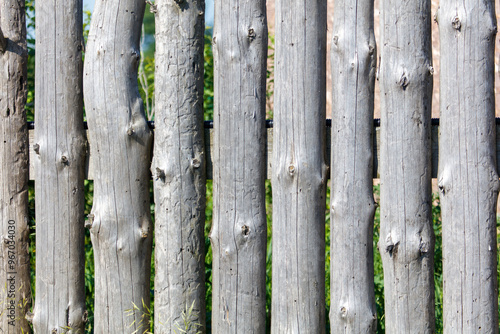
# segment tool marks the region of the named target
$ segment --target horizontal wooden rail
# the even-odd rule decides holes
[[[212,179],[212,174],[213,164],[211,152],[213,144],[213,125],[210,120],[205,123],[205,140],[207,159],[206,172],[207,170],[207,179]],[[432,177],[437,178],[438,158],[439,150],[438,146],[439,124],[438,119],[433,119],[432,122]],[[380,130],[380,123],[378,119],[374,119],[374,138],[373,142],[374,148],[374,165],[373,178],[379,178]],[[272,174],[272,154],[273,132],[272,128],[273,124],[272,120],[266,121],[267,135],[267,144],[266,148],[267,156],[267,178],[270,179]],[[33,123],[29,123],[30,155],[30,180],[34,180],[34,170],[33,163],[35,153],[33,149],[34,127]],[[326,163],[330,165],[331,125],[330,119],[326,123],[326,135],[327,159]],[[92,157],[92,149],[86,161],[86,178],[92,181],[94,174],[94,169]],[[500,119],[496,119],[497,137],[497,161],[500,161]],[[154,128],[154,123],[151,122],[149,127]],[[93,139],[89,138],[90,143]]]

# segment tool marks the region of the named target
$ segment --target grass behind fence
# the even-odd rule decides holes
[[[435,258],[435,275],[436,323],[436,332],[441,334],[443,329],[442,308],[443,293],[442,260],[441,216],[439,198],[434,196],[432,212],[434,231],[436,237]],[[375,272],[374,283],[378,325],[377,333],[385,333],[384,304],[384,293],[383,275],[381,258],[376,246],[379,238],[380,223],[379,210],[377,209],[375,217],[374,230],[374,260]],[[212,180],[207,182],[207,199],[205,229],[205,236],[206,258],[205,262],[206,278],[207,332],[211,333],[210,325],[211,315],[211,303],[212,289],[211,285],[212,275],[212,254],[208,234],[211,228],[213,207],[212,196]],[[85,239],[85,274],[86,304],[89,320],[86,327],[86,333],[93,333],[94,310],[93,306],[94,296],[94,265],[92,245],[90,239],[90,235],[87,229]],[[272,268],[271,264],[272,250],[272,208],[271,185],[270,181],[266,181],[266,207],[268,227],[268,240],[266,262],[266,309],[268,334],[270,331]],[[30,247],[31,259],[31,271],[33,295],[35,295],[35,263],[36,259],[35,240],[35,204],[34,185],[31,181],[29,190],[31,221]],[[325,272],[327,281],[326,288],[326,314],[329,315],[330,301],[330,289],[329,285],[330,273],[330,225],[329,202],[330,198],[328,189],[327,196],[326,225],[326,265]],[[92,205],[93,181],[85,181],[85,197],[86,201],[85,214],[89,215]],[[154,312],[154,254],[152,260],[151,291],[152,302],[150,310],[152,320]],[[374,186],[375,199],[379,197],[379,186]],[[151,205],[151,213],[154,221],[154,204]],[[329,333],[329,322],[327,317],[326,328]],[[150,195],[153,203],[152,185]],[[500,268],[497,266],[497,273],[500,273]],[[152,322],[150,332],[153,332]],[[496,221],[498,227],[500,219]],[[496,242],[500,242],[498,236]]]

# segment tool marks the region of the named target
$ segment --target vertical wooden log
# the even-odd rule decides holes
[[[275,90],[273,161],[273,225],[272,318],[271,329],[273,333],[325,333],[325,191],[327,167],[325,161],[325,112],[326,90],[326,0],[305,0],[293,2],[278,0],[276,4]]]
[[[90,218],[92,223],[91,234],[95,257],[95,316],[94,332],[99,333],[131,333],[137,330],[141,332],[149,327],[147,312],[143,306],[149,307],[152,232],[149,195],[150,179],[149,171],[152,134],[148,127],[144,112],[143,102],[139,95],[137,79],[137,72],[140,55],[139,45],[145,2],[138,0],[98,0],[95,4],[89,35],[85,60],[84,79],[85,101],[91,149],[95,160],[94,189],[94,202]]]
[[[332,110],[331,203],[331,288],[330,321],[332,333],[374,333],[376,329],[376,314],[374,290],[373,243],[373,223],[375,208],[373,193],[373,133],[374,91],[376,59],[373,12],[374,8],[373,0],[358,1],[354,3],[343,0],[335,1],[334,16],[333,39],[331,49],[333,88]]]
[[[434,240],[431,213],[431,108],[432,92],[431,23],[431,0],[404,1],[396,0],[382,0],[380,85],[381,93],[381,224],[379,247],[382,258],[384,273],[386,333],[432,333],[434,329],[434,291],[433,266]]]
[[[204,14],[205,4],[204,0],[187,0],[181,3],[169,0],[155,1],[156,9],[156,19],[155,124],[154,158],[152,169],[155,198],[155,333],[173,333],[182,323],[181,313],[187,314],[192,306],[189,333],[197,333],[205,328],[205,285],[204,224],[205,184],[206,180],[205,171],[203,113],[203,84]]]
[[[0,46],[0,66],[3,70],[0,76],[0,211],[0,328],[3,333],[15,334],[31,332],[25,317],[31,303],[30,274],[28,248],[29,235],[28,224],[29,220],[28,207],[28,130],[26,124],[25,106],[27,94],[27,56],[25,6],[25,0],[10,0],[0,2]]]
[[[496,28],[494,1],[463,1],[441,0],[438,16],[441,42],[440,147],[438,181],[442,210],[443,242],[443,271],[444,281],[443,316],[445,333],[498,333],[498,315],[496,257],[496,207],[499,185],[499,178],[496,170],[494,72],[494,51]]]
[[[84,266],[84,168],[86,149],[86,142],[83,123],[82,68],[82,0],[45,0],[36,2],[36,36],[35,119],[36,123],[34,148],[37,153],[35,161],[36,225],[36,297],[33,322],[35,333],[83,333],[85,322]]]
[[[213,197],[214,209],[212,230],[210,234],[213,250],[213,278],[212,333],[265,333],[265,265],[267,234],[265,207],[265,141],[266,137],[265,120],[265,91],[267,48],[267,28],[265,0],[215,0],[215,21],[213,42],[214,58],[214,142]]]

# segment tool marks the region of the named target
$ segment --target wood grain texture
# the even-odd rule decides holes
[[[212,333],[265,333],[266,257],[267,227],[265,208],[265,143],[266,139],[265,118],[267,42],[268,41],[265,0],[215,0],[215,22],[213,40],[214,62],[214,140],[213,163],[213,224],[210,236],[213,254],[212,282]]]
[[[433,260],[434,248],[434,238],[431,214],[431,111],[432,89],[431,26],[431,0],[404,1],[394,0],[383,0],[382,4],[381,33],[381,63],[379,76],[381,93],[381,133],[380,176],[381,180],[380,201],[380,240],[378,245],[382,258],[384,274],[386,333],[433,333],[435,324]]]
[[[497,249],[496,210],[499,185],[499,178],[496,170],[495,139],[494,54],[496,23],[494,1],[464,1],[442,0],[438,14],[441,41],[440,148],[438,184],[441,199],[443,235],[443,320],[445,333],[498,333],[497,273],[496,269]]]
[[[25,106],[27,94],[27,55],[25,8],[25,0],[20,0],[0,1],[0,28],[3,38],[2,49],[0,53],[0,68],[3,69],[0,75],[0,333],[17,334],[30,332],[30,328],[25,318],[26,313],[31,305],[30,272],[28,249],[29,235],[28,186],[28,129],[26,123],[26,117]]]
[[[325,117],[326,81],[326,0],[304,0],[291,2],[281,0],[276,2],[275,86],[273,160],[272,182],[273,186],[272,302],[271,333],[325,333],[325,219],[327,167],[325,160]]]
[[[84,167],[86,148],[85,132],[83,126],[82,55],[82,0],[45,0],[36,2],[36,38],[35,117],[37,125],[35,132],[35,143],[38,153],[35,157],[36,231],[36,295],[33,324],[36,333],[76,333],[83,332],[85,321],[84,262]]]
[[[203,78],[204,14],[205,4],[203,0],[187,0],[179,4],[172,0],[156,0],[155,5],[156,42],[155,99],[155,122],[154,159],[151,170],[153,176],[155,207],[155,333],[174,333],[179,328],[184,328],[182,314],[188,315],[191,308],[189,333],[205,332],[205,241],[204,234],[205,212],[205,166],[203,114]]]
[[[140,55],[139,45],[145,2],[136,0],[98,0],[95,4],[88,40],[84,72],[85,103],[92,148],[95,161],[94,190],[94,202],[90,217],[91,231],[95,262],[95,308],[94,329],[95,333],[126,333],[141,332],[150,327],[145,307],[149,307],[150,297],[151,248],[153,232],[150,214],[150,201],[149,196],[152,135],[145,118],[143,103],[138,92],[137,73]]]
[[[330,285],[331,297],[330,319],[331,333],[375,333],[377,328],[374,288],[373,239],[373,222],[376,208],[373,193],[373,126],[376,56],[373,15],[374,9],[373,0],[359,1],[355,2],[340,0],[335,2],[333,36],[331,55],[333,86],[331,153],[331,249],[331,281]]]

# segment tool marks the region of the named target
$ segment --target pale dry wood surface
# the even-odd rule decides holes
[[[83,124],[82,58],[82,0],[46,0],[36,2],[37,21],[36,26],[35,93],[37,97],[35,103],[35,117],[37,121],[34,144],[35,152],[32,161],[35,167],[36,219],[36,296],[33,321],[34,331],[38,333],[59,333],[65,328],[71,333],[82,332],[86,321],[85,302],[84,268],[84,165],[87,146]]]
[[[266,327],[266,266],[267,224],[265,208],[265,156],[264,152],[266,140],[265,117],[265,91],[267,48],[267,25],[264,0],[215,0],[215,23],[213,39],[214,63],[214,148],[211,152],[213,161],[213,223],[210,235],[213,254],[212,277],[212,332],[217,333],[265,333]]]

